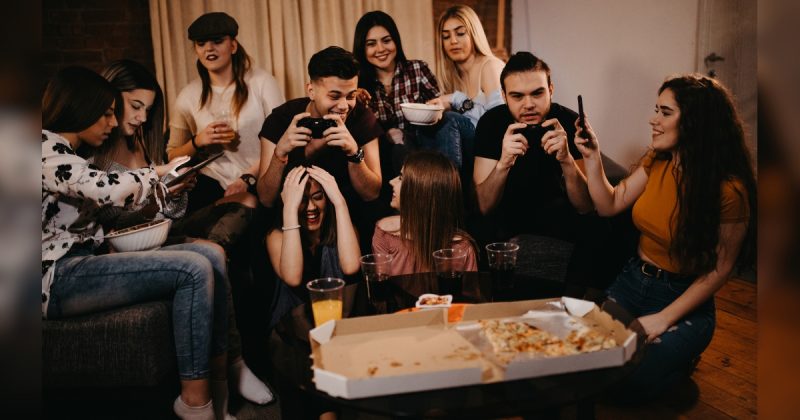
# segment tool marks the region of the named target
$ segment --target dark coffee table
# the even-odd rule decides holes
[[[577,405],[580,417],[593,417],[593,399],[616,384],[630,372],[640,359],[644,335],[640,331],[637,352],[625,366],[512,381],[351,400],[333,397],[315,388],[312,377],[308,332],[314,325],[309,305],[300,305],[284,317],[271,335],[270,350],[282,407],[287,418],[314,417],[321,411],[345,407],[355,410],[394,417],[419,418],[474,418],[499,417],[543,412],[567,405]],[[512,286],[501,289],[492,286],[490,273],[471,272],[464,275],[460,285],[439,281],[433,272],[391,277],[385,287],[385,301],[376,306],[369,303],[364,282],[345,286],[344,315],[350,317],[395,311],[413,306],[420,294],[427,293],[454,292],[454,302],[473,303],[549,298],[563,296],[584,297],[586,290],[581,288],[571,288],[567,284],[518,275],[514,276]],[[632,319],[626,311],[612,302],[605,302],[602,308],[628,326]],[[633,323],[630,328],[637,328],[639,323]]]

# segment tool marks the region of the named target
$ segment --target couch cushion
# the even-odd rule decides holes
[[[162,385],[170,381],[177,382],[177,373],[171,317],[171,301],[158,301],[145,303],[94,314],[55,320],[42,320],[42,386],[49,387],[106,386],[147,386]]]
[[[564,281],[567,270],[574,246],[572,243],[554,238],[535,235],[521,234],[509,240],[518,244],[520,248],[517,257],[516,273],[554,281]]]

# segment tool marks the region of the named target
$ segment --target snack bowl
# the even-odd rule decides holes
[[[418,299],[415,306],[417,308],[423,309],[440,308],[449,308],[452,304],[453,295],[422,294]]]
[[[171,219],[162,219],[148,222],[115,231],[105,236],[113,248],[118,252],[141,251],[156,249],[164,243],[168,235],[171,224]]]
[[[433,105],[414,103],[401,103],[401,108],[405,119],[412,124],[421,125],[432,125],[440,118],[443,112],[444,108],[437,105]]]

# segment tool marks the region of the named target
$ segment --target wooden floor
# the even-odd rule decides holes
[[[757,417],[756,385],[757,330],[756,307],[756,284],[737,279],[728,282],[716,295],[717,321],[716,330],[711,344],[703,354],[697,369],[689,380],[677,386],[661,399],[640,407],[622,407],[597,404],[596,417],[600,419],[651,419],[674,418],[701,419],[725,419],[729,418],[746,419]]]

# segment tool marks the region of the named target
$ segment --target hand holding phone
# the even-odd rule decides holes
[[[585,123],[585,115],[583,105],[582,96],[578,95],[579,116],[578,123],[581,130],[581,137],[585,139],[590,139]]]
[[[220,152],[210,156],[210,157],[205,160],[193,166],[183,173],[172,179],[165,184],[168,188],[178,184],[188,177],[196,173],[210,163],[225,154],[224,152]]]

